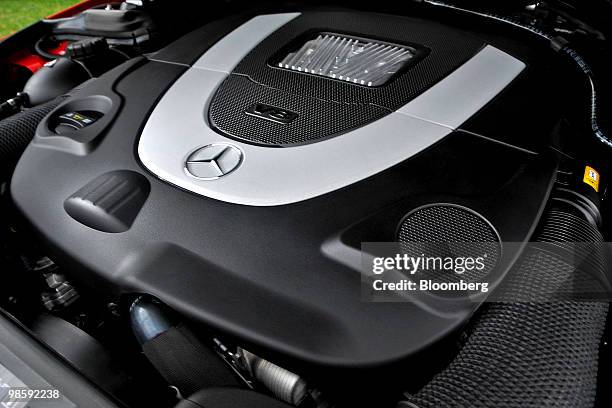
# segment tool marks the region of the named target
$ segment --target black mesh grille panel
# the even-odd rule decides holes
[[[223,84],[215,98],[215,102],[210,109],[210,121],[213,126],[229,136],[258,144],[271,145],[289,145],[302,144],[342,133],[363,125],[389,114],[387,110],[376,106],[347,104],[317,100],[303,96],[259,86],[245,77],[232,75]],[[297,118],[290,123],[282,124],[245,114],[245,108],[260,103],[288,110],[297,113]]]
[[[593,407],[595,399],[599,350],[609,305],[604,302],[515,302],[490,303],[477,316],[466,333],[463,347],[451,364],[415,395],[406,395],[406,400],[398,405],[404,408],[486,407],[505,408],[536,407],[565,407],[570,408]],[[508,277],[508,283],[503,289],[507,296],[539,295],[546,285],[553,287],[571,277],[576,271],[575,267],[561,258],[537,251],[531,251]],[[603,239],[595,228],[571,214],[555,210],[548,214],[537,236],[539,242],[576,242],[588,237],[598,244]]]
[[[484,270],[467,271],[463,274],[458,274],[452,271],[423,271],[423,278],[447,282],[463,280],[473,282],[482,280],[495,265],[501,250],[498,237],[491,225],[480,216],[473,212],[457,206],[443,204],[423,207],[414,211],[405,218],[399,228],[398,239],[404,252],[412,256],[419,256],[423,253],[433,257],[452,258],[470,256],[477,258],[487,253]]]

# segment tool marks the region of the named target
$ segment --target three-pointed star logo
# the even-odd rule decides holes
[[[186,161],[185,168],[188,173],[197,178],[204,179],[216,179],[226,175],[234,171],[242,163],[242,152],[236,147],[232,145],[219,143],[202,147],[191,154]]]

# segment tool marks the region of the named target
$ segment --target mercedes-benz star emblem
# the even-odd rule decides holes
[[[214,180],[229,174],[238,168],[242,162],[242,153],[240,149],[232,145],[222,143],[218,143],[205,146],[193,152],[187,159],[185,165],[185,169],[188,174],[199,179],[208,180]]]

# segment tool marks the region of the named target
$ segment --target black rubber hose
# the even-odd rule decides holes
[[[600,345],[604,332],[609,305],[605,298],[597,301],[591,296],[597,283],[589,278],[597,275],[593,269],[606,275],[607,267],[601,257],[604,250],[603,236],[595,227],[567,208],[555,208],[548,211],[536,236],[535,249],[527,253],[511,273],[501,301],[485,305],[474,319],[465,334],[462,347],[455,359],[416,394],[405,394],[405,399],[398,404],[398,408],[494,408],[544,407],[591,408],[595,405]],[[554,296],[538,302],[543,293],[558,293],[566,285],[571,287],[571,296]],[[576,268],[575,248],[589,249],[589,254],[583,254],[585,263]],[[578,290],[590,297],[575,299]],[[577,280],[584,266],[591,270]],[[561,249],[557,251],[540,250],[544,248],[550,249],[553,245]]]
[[[59,105],[66,97],[59,97],[51,101],[36,107],[24,110],[1,121],[0,122],[0,175],[4,176],[13,170],[16,163],[27,146],[33,138],[37,127],[44,117]]]
[[[154,298],[147,296],[141,296],[132,303],[130,310],[130,320],[133,331],[142,348],[144,354],[166,381],[172,386],[179,390],[181,395],[188,396],[200,390],[215,387],[239,387],[240,383],[234,373],[212,349],[202,342],[183,324],[177,321],[171,310]]]
[[[34,48],[36,52],[36,53],[45,58],[51,60],[53,60],[59,57],[59,55],[56,55],[46,51],[43,46],[43,44],[49,41],[49,37],[47,36],[43,36],[45,37],[40,38],[35,44]]]

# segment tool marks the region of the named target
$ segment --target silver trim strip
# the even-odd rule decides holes
[[[200,195],[226,202],[255,206],[270,206],[291,204],[316,197],[345,187],[381,172],[411,157],[442,139],[489,102],[525,68],[523,63],[492,47],[487,47],[460,68],[419,97],[396,112],[356,130],[318,143],[288,148],[273,148],[257,146],[229,139],[212,130],[206,120],[208,105],[215,91],[235,65],[256,45],[274,30],[287,22],[290,15],[279,15],[278,20],[273,15],[254,18],[215,45],[213,55],[208,52],[171,87],[156,106],[144,128],[138,147],[138,154],[145,167],[165,181]],[[194,179],[184,173],[184,164],[189,154],[198,148],[215,143],[231,144],[242,151],[244,159],[240,168],[225,177],[212,181]],[[243,37],[247,33],[248,41]]]
[[[299,16],[302,13],[286,13],[284,14],[262,15],[254,18],[245,23],[227,35],[220,41],[211,47],[193,66],[195,68],[230,73],[247,54],[264,39],[284,25]]]
[[[481,109],[511,83],[525,68],[525,64],[497,48],[488,45],[475,56],[444,79],[417,98],[398,110],[398,112],[454,129],[458,128]]]

